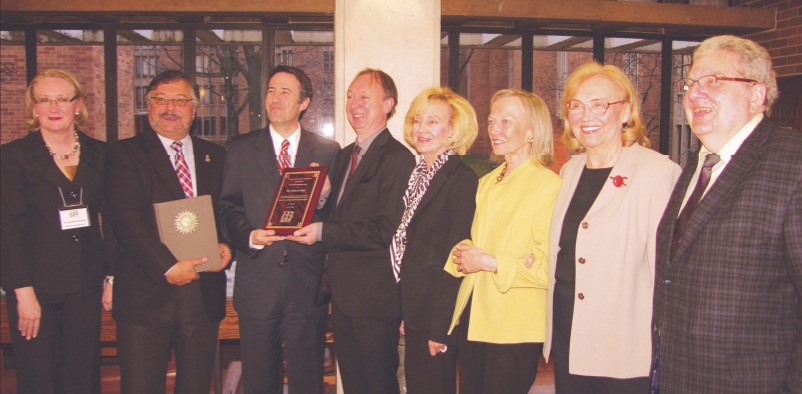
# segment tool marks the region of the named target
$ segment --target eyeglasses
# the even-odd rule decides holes
[[[77,95],[71,98],[62,97],[54,98],[47,98],[43,97],[38,99],[33,100],[35,104],[55,104],[59,106],[65,106],[74,101],[80,97]]]
[[[160,106],[164,106],[168,105],[171,101],[176,107],[182,107],[184,106],[195,101],[191,99],[171,98],[173,99],[162,97],[150,97],[149,100],[155,104]]]
[[[720,81],[729,81],[751,83],[758,83],[758,81],[751,79],[729,77],[712,75],[704,75],[695,80],[689,78],[683,79],[677,82],[677,88],[679,92],[684,94],[690,90],[696,82],[702,89],[709,89],[718,87]]]
[[[604,115],[608,109],[610,105],[628,102],[626,100],[622,100],[614,102],[609,102],[603,99],[594,99],[586,103],[579,100],[570,100],[567,104],[567,110],[569,114],[576,115],[583,114],[586,107],[589,107],[591,113],[595,115]]]

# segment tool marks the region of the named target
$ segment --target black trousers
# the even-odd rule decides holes
[[[209,393],[216,349],[219,323],[210,321],[205,311],[198,280],[183,286],[180,311],[169,326],[151,326],[117,321],[117,341],[118,355],[121,371],[121,390],[122,394],[166,393],[166,375],[171,345],[174,349],[176,361],[176,394],[188,394]]]
[[[265,319],[258,319],[239,314],[240,344],[242,360],[244,390],[246,394],[263,394],[284,393],[284,359],[286,359],[289,394],[321,393],[323,388],[323,369],[325,345],[325,309],[318,317],[308,317],[299,314],[291,305],[279,307]]]
[[[648,377],[621,379],[606,377],[575,375],[569,373],[569,356],[575,293],[573,288],[566,289],[557,285],[554,292],[552,344],[551,355],[554,365],[556,394],[644,394],[649,392],[649,381]]]
[[[18,303],[13,290],[7,292],[7,306],[10,332],[15,355],[18,393],[47,394],[52,393],[77,394],[100,393],[100,345],[101,299],[100,284],[97,290],[80,294],[58,295],[36,294],[42,311],[38,336],[27,340],[21,336],[17,328],[19,319],[17,308]]]
[[[459,368],[459,380],[460,394],[527,394],[535,380],[544,343],[499,344],[473,341],[467,339],[468,328],[470,324],[470,300],[464,311],[456,330],[458,337],[459,354],[458,358]]]
[[[430,355],[428,346],[429,338],[428,332],[416,331],[405,326],[405,354],[404,365],[406,386],[408,394],[456,394],[456,365],[458,350],[456,345],[449,345],[445,353],[439,353],[434,356]]]
[[[338,365],[345,394],[394,394],[399,393],[399,388],[397,374],[399,363],[398,347],[400,334],[399,329],[401,317],[350,317],[341,312],[334,303],[332,307],[332,319]]]

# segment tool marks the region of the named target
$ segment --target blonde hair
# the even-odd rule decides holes
[[[776,79],[776,74],[772,67],[771,57],[765,48],[751,40],[731,35],[714,36],[706,40],[695,50],[693,57],[694,62],[701,56],[714,51],[726,51],[737,55],[740,61],[737,66],[740,76],[730,76],[756,80],[766,86],[765,111],[767,115],[771,115],[771,108],[778,95],[778,89]]]
[[[534,132],[534,140],[528,154],[539,164],[545,167],[550,166],[553,162],[554,156],[553,130],[551,116],[545,101],[536,94],[517,89],[504,89],[496,92],[492,97],[490,102],[491,106],[499,99],[507,97],[517,97],[520,101],[528,119],[529,124]]]
[[[622,146],[630,146],[635,143],[650,148],[651,142],[645,135],[645,129],[641,116],[641,106],[635,88],[630,80],[621,69],[613,65],[602,65],[596,62],[592,62],[583,65],[578,68],[570,75],[566,81],[561,103],[561,114],[564,124],[564,129],[562,140],[570,154],[581,154],[585,149],[576,138],[569,122],[569,116],[567,108],[568,102],[574,99],[578,90],[589,79],[597,76],[604,77],[625,93],[624,101],[629,104],[630,110],[629,120],[622,125],[623,130],[621,138]]]
[[[84,90],[73,74],[63,69],[52,68],[38,73],[33,79],[27,88],[26,97],[26,110],[25,121],[28,126],[29,131],[35,131],[40,129],[40,124],[38,119],[35,115],[34,108],[35,104],[34,89],[37,83],[41,82],[44,78],[58,78],[64,80],[72,86],[75,95],[81,99],[81,104],[74,119],[75,126],[79,126],[88,120],[89,115],[85,104],[87,97]]]
[[[406,142],[415,147],[412,132],[414,117],[424,112],[432,101],[439,101],[449,106],[452,111],[448,120],[452,132],[449,147],[454,150],[457,154],[464,155],[474,142],[478,133],[478,125],[476,112],[467,100],[446,87],[432,87],[425,89],[414,98],[405,117],[404,136]]]

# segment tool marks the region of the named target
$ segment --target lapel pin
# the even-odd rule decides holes
[[[611,176],[610,178],[615,187],[627,186],[628,185],[624,181],[628,179],[628,177],[624,177],[620,175],[615,175],[617,176]]]
[[[205,162],[210,163],[211,161],[210,155],[206,154],[208,155],[205,155]]]

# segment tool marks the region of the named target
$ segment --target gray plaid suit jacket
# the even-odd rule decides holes
[[[654,298],[653,337],[660,340],[660,394],[683,393],[802,393],[802,132],[782,129],[764,119],[745,141],[700,203],[683,234],[682,241],[672,257],[673,230],[682,200],[696,166],[697,154],[686,166],[673,192],[658,230],[657,266]]]

